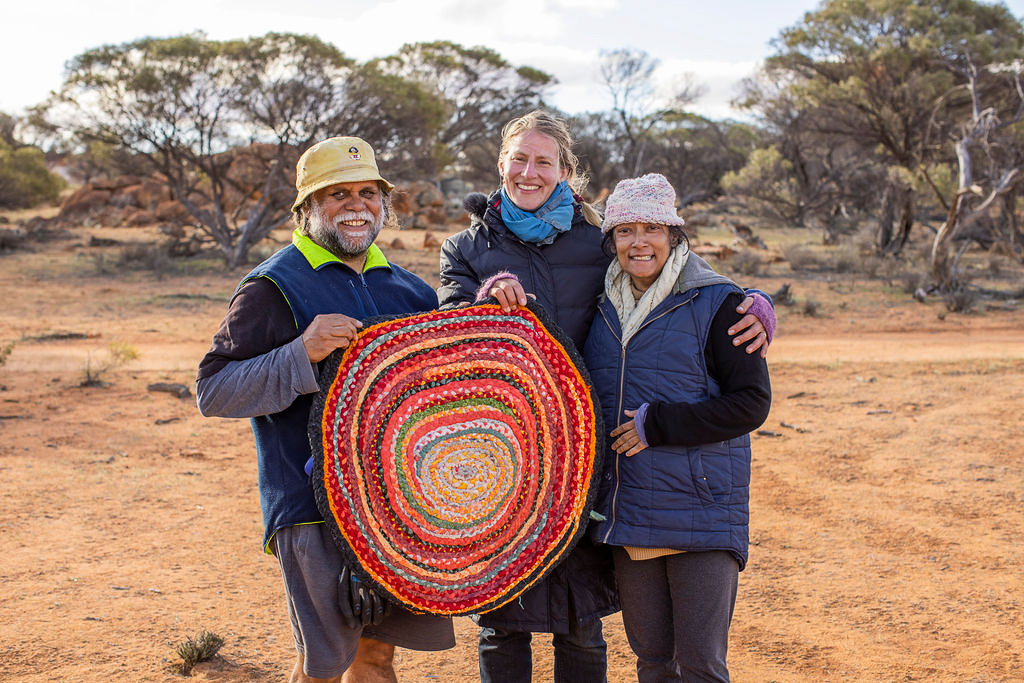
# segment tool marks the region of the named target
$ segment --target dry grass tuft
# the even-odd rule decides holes
[[[180,670],[182,675],[189,676],[197,663],[212,659],[224,644],[224,639],[218,635],[209,631],[202,630],[195,639],[189,637],[176,647],[176,652],[181,659]]]

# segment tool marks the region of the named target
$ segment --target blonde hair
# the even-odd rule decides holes
[[[498,155],[499,164],[503,163],[515,138],[528,131],[534,130],[552,139],[558,148],[558,160],[561,167],[567,170],[567,184],[577,194],[582,195],[590,179],[579,168],[579,160],[572,151],[573,139],[565,120],[543,110],[537,109],[510,121],[503,127],[501,143]],[[580,206],[587,222],[600,226],[602,220],[598,211],[584,201]]]

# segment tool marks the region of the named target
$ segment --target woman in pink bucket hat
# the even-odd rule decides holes
[[[745,296],[743,290],[692,252],[674,207],[675,191],[662,175],[652,174],[620,181],[608,199],[602,227],[605,247],[615,256],[604,276],[604,295],[585,344],[584,357],[610,431],[595,511],[603,518],[588,528],[593,540],[611,547],[626,636],[637,657],[638,681],[698,680],[729,681],[726,659],[729,629],[737,592],[738,576],[748,558],[748,498],[751,455],[749,433],[765,421],[772,401],[766,360],[732,344],[726,331],[740,320],[736,308]]]

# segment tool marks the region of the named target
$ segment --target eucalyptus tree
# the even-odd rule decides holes
[[[415,83],[438,97],[443,104],[443,119],[434,141],[419,148],[425,160],[434,164],[432,176],[436,177],[447,170],[452,170],[471,180],[491,182],[495,177],[495,159],[501,130],[506,121],[544,104],[543,95],[554,80],[549,74],[528,66],[514,66],[495,51],[483,46],[467,47],[448,41],[405,44],[395,54],[369,63],[381,72]]]
[[[822,229],[824,243],[834,243],[847,224],[878,210],[880,205],[870,188],[878,188],[877,174],[884,169],[862,153],[859,145],[851,139],[822,133],[819,118],[826,115],[821,109],[807,105],[786,88],[756,76],[744,81],[738,105],[759,112],[757,124],[761,134],[761,146],[750,155],[745,166],[738,171],[727,173],[722,182],[731,202],[744,204],[772,222],[782,225]]]
[[[273,33],[245,40],[213,41],[197,33],[173,38],[150,38],[88,50],[70,61],[62,89],[36,109],[36,119],[80,143],[101,142],[126,150],[145,160],[160,174],[198,227],[216,243],[229,267],[243,263],[249,248],[290,217],[295,161],[300,151],[319,138],[337,134],[362,135],[380,145],[375,133],[388,136],[383,147],[399,145],[410,118],[429,116],[429,100],[415,84],[396,85],[354,63],[333,46],[311,36]]]
[[[581,167],[589,179],[589,192],[596,197],[611,192],[617,182],[625,176],[622,170],[624,157],[618,116],[609,110],[608,111],[586,112],[567,117],[574,139],[573,149],[579,160]]]
[[[656,171],[666,176],[676,189],[680,206],[713,199],[722,194],[722,178],[728,173],[742,168],[761,141],[761,135],[752,125],[727,120],[716,121],[691,113],[668,113],[648,131],[647,159],[641,172]]]
[[[855,142],[861,153],[878,165],[880,205],[876,247],[883,253],[899,253],[908,240],[915,217],[917,181],[938,150],[925,144],[936,100],[952,86],[953,76],[937,66],[941,47],[963,33],[949,18],[967,4],[958,0],[920,3],[914,0],[832,0],[805,14],[803,22],[784,30],[774,44],[779,51],[765,62],[768,78],[784,84],[787,95],[794,98],[801,109],[816,109],[818,113],[811,122],[815,131],[828,139]]]
[[[703,92],[703,87],[696,83],[691,74],[684,74],[667,95],[658,95],[654,82],[654,73],[661,62],[643,50],[630,48],[601,51],[599,65],[600,79],[612,99],[612,109],[620,136],[621,172],[622,176],[637,176],[648,167],[648,152],[652,130],[670,117],[684,115],[686,107],[696,101]]]
[[[955,286],[955,258],[949,253],[955,241],[960,248],[992,219],[992,208],[1002,205],[1010,230],[989,230],[990,244],[996,232],[1020,241],[1013,210],[1021,176],[1021,103],[1020,57],[1024,49],[1024,34],[1020,23],[1003,5],[961,0],[828,0],[780,35],[774,44],[778,51],[766,61],[764,75],[777,94],[753,99],[753,108],[769,120],[781,110],[781,100],[802,118],[799,130],[812,144],[786,147],[783,143],[799,132],[790,126],[777,129],[789,136],[776,138],[776,149],[795,175],[800,172],[799,157],[808,153],[823,160],[838,148],[858,179],[874,178],[874,191],[865,193],[876,205],[878,252],[896,254],[903,249],[924,204],[943,209],[948,216],[937,232],[932,252],[932,273],[937,285],[947,290]],[[841,195],[851,176],[840,172],[831,189]]]

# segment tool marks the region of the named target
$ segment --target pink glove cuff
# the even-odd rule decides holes
[[[776,328],[777,321],[774,309],[767,299],[758,293],[751,293],[754,300],[747,313],[756,316],[761,322],[765,329],[768,345],[772,341]]]
[[[518,277],[514,274],[506,271],[500,271],[483,282],[476,292],[475,297],[475,302],[478,302],[488,297],[488,293],[492,286],[498,281],[504,279],[510,279],[519,281]]]

